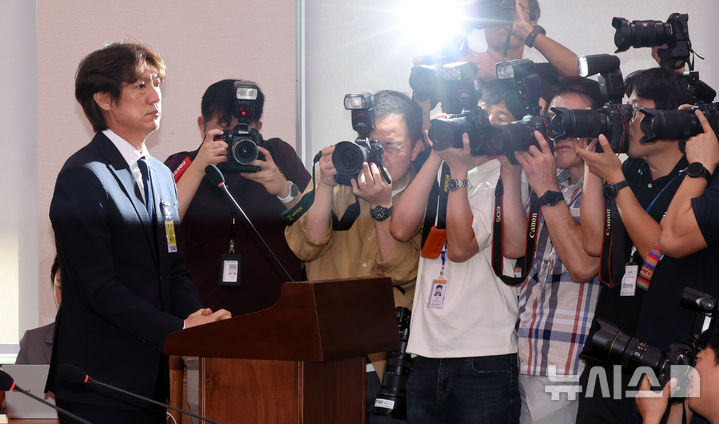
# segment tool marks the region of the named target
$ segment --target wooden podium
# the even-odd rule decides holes
[[[399,349],[399,337],[395,318],[391,279],[385,277],[308,282],[284,283],[278,302],[268,309],[173,333],[167,337],[164,348],[167,355],[200,357],[200,415],[226,424],[233,423],[282,424],[286,423],[317,424],[364,423],[365,395],[365,354]]]

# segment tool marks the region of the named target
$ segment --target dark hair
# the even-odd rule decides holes
[[[206,122],[216,117],[220,123],[229,125],[233,118],[239,118],[235,94],[235,83],[238,82],[247,85],[253,86],[257,88],[257,97],[252,115],[248,117],[251,123],[257,123],[261,119],[263,111],[265,97],[258,85],[252,81],[244,80],[226,79],[214,83],[208,87],[202,97],[201,106],[201,113],[203,118]]]
[[[412,145],[419,140],[423,139],[424,132],[422,126],[422,110],[418,104],[405,94],[397,91],[389,90],[383,90],[373,94],[375,120],[377,120],[391,114],[396,114],[401,115],[407,126]]]
[[[503,102],[512,115],[515,120],[519,120],[525,115],[526,109],[522,104],[517,95],[511,80],[502,80],[496,79],[482,83],[482,98],[481,100],[490,105],[495,105]]]
[[[554,97],[567,93],[573,93],[588,99],[592,108],[600,108],[604,102],[600,91],[599,84],[595,81],[590,79],[579,77],[569,77],[560,80],[557,87]]]
[[[53,286],[54,286],[54,281],[55,275],[58,271],[60,268],[59,256],[57,254],[54,259],[53,263],[51,267],[50,280]]]
[[[625,83],[625,91],[627,96],[631,96],[632,92],[636,92],[637,96],[646,99],[654,101],[656,109],[675,110],[682,104],[692,103],[690,95],[682,81],[682,77],[679,73],[660,67],[636,71],[627,76]]]
[[[698,344],[701,349],[709,348],[712,349],[715,355],[715,365],[719,365],[719,324],[714,323],[699,337]]]
[[[138,43],[126,42],[121,42],[109,44],[87,55],[78,66],[75,79],[75,97],[81,105],[95,132],[107,129],[107,125],[101,110],[93,97],[96,92],[107,92],[113,102],[119,101],[123,83],[132,83],[142,78],[144,64],[156,68],[161,80],[165,77],[165,64],[161,57],[148,47]]]

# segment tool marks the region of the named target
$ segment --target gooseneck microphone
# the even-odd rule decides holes
[[[205,168],[205,174],[212,184],[216,185],[220,191],[222,191],[250,226],[262,243],[264,247],[284,273],[289,282],[294,282],[294,280],[256,228],[236,200],[229,191],[226,185],[224,176],[217,166],[212,163]]]
[[[89,384],[90,385],[97,385],[141,400],[186,414],[212,424],[222,424],[207,418],[182,409],[177,408],[154,400],[99,381],[90,377],[84,370],[76,366],[68,364],[61,364],[58,369],[58,376],[67,382],[79,385]]]
[[[14,381],[13,377],[5,372],[0,370],[0,391],[8,391],[19,392],[54,409],[59,413],[71,418],[81,423],[88,424],[93,424],[90,422],[80,417],[41,398],[19,387]]]

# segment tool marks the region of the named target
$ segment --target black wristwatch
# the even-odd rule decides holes
[[[552,190],[547,190],[542,196],[538,198],[538,207],[547,206],[553,206],[564,200],[564,196],[561,192]]]
[[[370,209],[370,213],[373,219],[380,222],[385,220],[391,216],[393,210],[393,206],[386,208],[382,206],[377,206]]]
[[[604,197],[608,199],[614,199],[617,195],[620,190],[628,186],[627,180],[623,180],[615,184],[611,184],[605,183],[604,186]]]
[[[459,189],[468,185],[468,180],[466,179],[459,180],[461,179],[450,178],[447,186],[449,191],[455,191]]]
[[[704,177],[708,182],[711,180],[712,176],[708,169],[704,167],[702,163],[698,162],[691,162],[684,171],[688,177],[695,178]]]
[[[539,25],[535,25],[533,29],[528,35],[525,41],[525,45],[531,48],[533,47],[537,35],[541,33],[541,34],[546,35],[546,30],[542,27]]]

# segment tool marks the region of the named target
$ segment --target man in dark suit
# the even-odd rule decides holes
[[[175,231],[178,227],[177,194],[171,173],[162,163],[149,155],[145,143],[146,136],[158,129],[161,115],[161,83],[165,74],[164,61],[146,46],[132,43],[113,43],[88,55],[80,64],[76,76],[75,95],[96,132],[92,141],[69,158],[58,175],[50,212],[61,262],[63,289],[63,302],[57,316],[53,351],[47,389],[55,392],[57,404],[93,422],[112,423],[165,423],[164,410],[108,392],[70,385],[58,377],[57,369],[63,363],[76,365],[98,380],[162,402],[167,396],[167,361],[162,352],[165,337],[171,332],[230,317],[228,311],[204,309],[179,252]],[[71,422],[60,415],[61,422]]]

